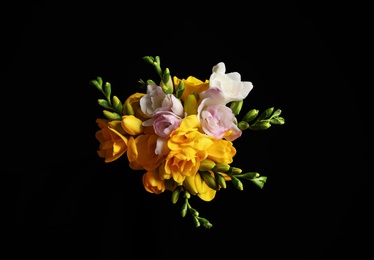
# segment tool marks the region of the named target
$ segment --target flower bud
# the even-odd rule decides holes
[[[121,114],[122,112],[122,104],[120,100],[117,96],[113,96],[112,100],[114,108],[118,111],[120,111]]]
[[[234,174],[240,174],[242,171],[242,169],[235,167],[231,167],[231,173]]]
[[[111,90],[111,84],[108,82],[106,82],[104,88],[105,94],[108,100],[110,100]]]
[[[196,96],[192,94],[191,94],[189,95],[188,95],[184,104],[184,109],[188,116],[189,115],[193,115],[197,114],[197,106],[198,108],[197,100]]]
[[[103,110],[103,114],[110,120],[121,120],[121,115],[117,114],[119,113],[109,111],[107,110]]]
[[[230,107],[232,111],[235,116],[239,114],[242,108],[243,104],[243,100],[239,100],[241,101],[233,101],[230,105]]]
[[[226,185],[226,181],[224,177],[220,174],[217,174],[216,177],[217,183],[220,187],[225,189],[227,187]]]
[[[250,122],[256,118],[259,113],[259,110],[255,109],[251,109],[253,110],[248,111],[244,117],[243,116],[243,121],[245,121],[249,123]]]
[[[254,127],[251,128],[254,128],[256,130],[265,130],[271,127],[271,122],[270,124],[269,120],[264,120],[266,121],[263,121],[256,123]]]
[[[121,124],[123,128],[128,134],[133,135],[137,135],[143,132],[144,126],[143,128],[142,121],[136,117],[132,115],[124,115],[126,116],[122,116]]]
[[[135,115],[134,109],[133,108],[131,104],[129,103],[128,102],[125,106],[125,115]]]
[[[176,93],[175,95],[178,99],[183,95],[184,89],[184,82],[181,80],[178,85],[176,89]]]
[[[160,85],[165,93],[168,94],[172,94],[174,90],[173,89],[173,83],[172,78],[170,74],[170,72],[168,68],[166,68],[162,77],[162,81],[161,81]]]
[[[180,187],[177,187],[173,192],[171,198],[173,204],[176,204],[179,198],[181,192]]]
[[[242,121],[238,123],[238,128],[243,131],[244,130],[248,129],[249,127],[249,123],[245,121]]]
[[[217,163],[213,169],[215,171],[222,172],[226,172],[230,169],[230,165],[225,163]]]
[[[218,189],[217,184],[215,180],[211,175],[210,172],[206,171],[202,172],[200,172],[200,174],[202,178],[209,188],[210,187],[212,189],[216,190]]]
[[[237,178],[233,176],[229,176],[231,177],[231,180],[233,184],[235,187],[236,188],[239,190],[243,190],[243,185],[241,181]]]
[[[200,162],[199,172],[200,171],[206,171],[210,170],[215,167],[216,163],[212,160],[208,159],[204,159],[204,160]]]
[[[187,213],[188,210],[187,199],[183,204],[180,212],[182,217],[185,217]]]

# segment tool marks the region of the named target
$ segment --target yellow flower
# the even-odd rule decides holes
[[[213,143],[214,138],[206,135],[199,132],[199,123],[196,115],[190,115],[183,119],[179,128],[178,128],[171,133],[168,142],[168,146],[170,150],[160,170],[161,178],[168,179],[173,178],[175,182],[182,183],[186,176],[192,176],[196,174],[200,166],[201,161],[207,158],[208,155],[207,150]]]
[[[148,171],[154,171],[158,167],[159,167],[164,160],[166,155],[162,156],[158,156],[155,152],[157,140],[158,140],[158,136],[154,134],[143,134],[131,139],[130,137],[128,146],[127,155],[130,164],[130,168],[136,170],[140,170],[144,169]]]
[[[142,180],[144,186],[146,190],[147,191],[151,193],[159,194],[165,191],[165,181],[160,178],[158,172],[158,168],[157,168],[153,171],[148,171],[143,175]]]
[[[208,148],[207,153],[208,153],[208,157],[207,158],[212,160],[216,162],[217,163],[231,164],[236,153],[236,148],[234,147],[232,142],[224,139],[220,139],[216,140],[217,139],[213,140],[214,144]]]
[[[121,126],[121,121],[112,121],[105,119],[97,119],[96,122],[100,129],[96,132],[95,136],[100,143],[99,149],[97,152],[100,157],[105,158],[105,162],[111,162],[117,159],[125,153],[127,149],[128,138],[125,133]]]
[[[124,115],[126,116],[122,116],[121,124],[123,129],[129,134],[132,135],[137,135],[142,133],[144,129],[143,130],[142,122],[140,119],[132,115]]]
[[[205,80],[205,82],[202,81],[192,76],[190,76],[186,79],[180,79],[175,76],[173,77],[174,85],[177,86],[178,86],[180,81],[183,81],[184,85],[184,89],[183,93],[181,97],[181,100],[185,101],[188,95],[192,94],[195,92],[198,94],[205,90],[207,90],[209,87],[209,80]]]
[[[205,201],[209,201],[213,200],[216,194],[216,190],[215,190],[211,188],[204,182],[199,173],[195,174],[196,175],[186,177],[183,183],[183,187],[193,195],[196,195],[201,199]]]
[[[144,96],[146,94],[137,92],[128,97],[125,101],[123,107],[124,111],[123,112],[124,115],[126,115],[125,111],[127,104],[130,104],[132,107],[135,113],[135,116],[141,120],[142,121],[144,121],[149,118],[148,116],[143,113],[140,107],[140,98]]]

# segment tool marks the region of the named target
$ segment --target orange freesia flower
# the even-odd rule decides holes
[[[125,133],[121,126],[121,121],[112,121],[104,119],[97,119],[96,121],[100,129],[96,132],[95,137],[99,140],[100,144],[98,152],[99,157],[105,158],[105,162],[111,162],[116,160],[126,152],[127,148],[128,138]]]

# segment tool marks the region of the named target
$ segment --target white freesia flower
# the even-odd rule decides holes
[[[221,62],[216,65],[212,68],[212,73],[209,80],[209,88],[219,88],[222,92],[225,97],[227,103],[234,101],[239,101],[245,99],[253,87],[252,83],[248,81],[241,81],[241,75],[237,72],[226,73],[225,63]]]

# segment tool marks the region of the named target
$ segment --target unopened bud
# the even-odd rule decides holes
[[[175,94],[177,98],[180,98],[182,95],[184,91],[184,82],[181,80],[178,85],[176,89],[176,94]]]
[[[122,109],[122,104],[120,100],[117,96],[113,96],[112,100],[114,108],[121,113],[122,113],[123,107]]]
[[[216,178],[217,180],[217,182],[220,187],[225,189],[227,187],[226,185],[226,181],[224,177],[220,174],[217,174]]]
[[[231,173],[236,175],[241,173],[242,171],[242,169],[235,167],[231,167]]]
[[[248,129],[250,127],[248,122],[244,121],[240,121],[238,124],[238,128],[243,131],[244,130]]]
[[[189,95],[188,95],[184,104],[184,109],[188,116],[189,115],[193,115],[197,114],[197,106],[198,108],[197,100],[196,96],[192,94],[191,94]]]
[[[235,116],[239,114],[242,108],[243,104],[243,100],[239,100],[241,101],[233,101],[230,105],[230,107],[232,111]]]
[[[202,178],[209,188],[210,187],[212,189],[216,190],[218,189],[217,184],[215,180],[211,175],[210,172],[204,171],[206,172],[200,172],[200,174]]]
[[[199,172],[200,171],[206,171],[210,170],[215,167],[216,163],[212,160],[208,159],[204,159],[204,160],[200,162]]]
[[[214,171],[221,172],[226,172],[230,169],[230,165],[229,165],[225,163],[217,163],[213,169]]]
[[[176,204],[179,198],[181,191],[179,187],[177,187],[173,192],[171,198],[173,204]]]
[[[131,104],[129,103],[128,102],[125,106],[125,115],[135,115],[135,112]]]
[[[105,116],[106,117],[110,120],[121,120],[121,115],[117,114],[119,113],[109,111],[107,110],[103,110],[103,113]]]
[[[243,116],[243,121],[245,121],[249,123],[250,122],[256,118],[259,112],[259,110],[255,109],[251,109],[253,110],[248,111],[244,117]]]

